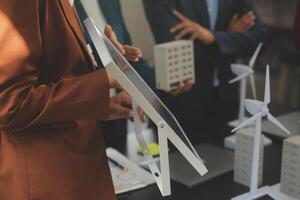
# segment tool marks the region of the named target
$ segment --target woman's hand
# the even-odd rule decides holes
[[[108,120],[124,119],[128,118],[127,119],[133,120],[132,107],[132,99],[126,92],[122,92],[110,98],[110,109],[109,118]],[[142,122],[145,122],[145,116],[143,111],[139,108],[138,111],[140,118]]]
[[[127,60],[131,62],[138,62],[141,57],[142,57],[142,53],[140,49],[127,45],[123,45],[118,42],[116,35],[112,29],[112,27],[108,25],[107,25],[104,30],[105,35],[107,36],[114,45]]]
[[[123,89],[120,84],[116,81],[114,77],[113,77],[109,74],[107,73],[108,78],[109,86],[110,89],[114,89],[123,90]]]
[[[132,100],[130,96],[126,93],[125,92],[121,92],[110,99],[110,108],[109,119],[107,120],[114,120],[118,119],[129,118],[131,117],[130,114],[132,110]]]

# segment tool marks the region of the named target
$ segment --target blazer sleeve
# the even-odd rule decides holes
[[[39,38],[35,33],[39,31],[33,31],[36,26],[35,13],[30,9],[22,11],[17,14],[9,4],[10,0],[4,1],[2,0],[0,4],[0,101],[0,130],[14,131],[23,129],[33,125],[50,123],[62,121],[85,120],[100,120],[108,118],[109,106],[109,91],[108,80],[106,72],[102,70],[79,76],[66,78],[46,85],[39,85],[38,80],[40,67],[37,60],[30,55],[34,51],[40,51],[30,44],[34,45]],[[31,32],[29,37],[37,38],[28,42],[26,38],[21,34],[27,31]],[[20,20],[24,28],[21,31],[17,29]],[[14,17],[21,19],[14,21]],[[19,1],[12,1],[19,4]],[[38,1],[28,1],[32,3]],[[21,20],[26,19],[26,23]],[[24,24],[28,23],[28,26]]]
[[[144,7],[146,15],[148,21],[154,36],[156,43],[162,43],[172,41],[176,40],[175,39],[175,34],[170,33],[170,29],[174,26],[180,22],[176,19],[176,17],[172,14],[172,10],[176,8],[176,4],[175,0],[144,0]]]
[[[267,29],[259,16],[256,12],[254,7],[252,4],[252,9],[255,13],[256,17],[256,24],[247,32],[238,32],[218,31],[214,32],[215,37],[218,48],[223,55],[236,56],[248,56],[252,54],[255,50],[260,42],[264,41],[266,37],[267,33]]]

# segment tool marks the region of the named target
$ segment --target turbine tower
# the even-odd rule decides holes
[[[271,102],[270,93],[270,79],[269,66],[267,66],[266,72],[265,91],[264,102],[249,99],[245,100],[245,107],[248,112],[253,116],[234,129],[232,132],[234,132],[251,124],[255,122],[256,124],[254,140],[253,152],[252,159],[252,166],[251,177],[250,192],[231,199],[234,200],[253,200],[263,196],[268,195],[276,199],[271,189],[267,186],[259,189],[258,187],[259,165],[259,158],[261,127],[262,118],[265,117],[275,125],[281,129],[288,134],[290,133],[272,114],[270,114],[268,106]]]

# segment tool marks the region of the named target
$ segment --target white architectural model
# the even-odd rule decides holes
[[[135,126],[135,133],[138,141],[143,151],[144,157],[148,164],[150,170],[163,196],[171,195],[168,147],[168,140],[172,143],[201,176],[208,172],[203,162],[181,127],[175,118],[167,108],[138,74],[128,62],[120,53],[106,36],[97,29],[91,18],[85,20],[85,25],[96,49],[107,72],[108,73],[115,78],[124,89],[132,98],[134,100],[133,111]],[[140,106],[149,117],[158,127],[158,131],[160,154],[160,168],[159,168],[151,155],[147,144],[142,132],[142,124],[138,112],[138,108]]]
[[[252,160],[253,160],[251,172],[251,179],[250,192],[231,199],[234,200],[253,200],[263,196],[268,195],[275,199],[282,200],[282,199],[277,198],[270,188],[268,186],[258,189],[259,167],[259,161],[261,137],[261,122],[263,117],[265,117],[278,127],[290,135],[290,132],[275,118],[269,112],[268,106],[271,101],[270,96],[270,83],[269,66],[267,66],[266,74],[265,89],[265,93],[264,102],[259,101],[255,100],[245,100],[245,106],[248,112],[254,116],[244,122],[232,131],[234,132],[254,122],[256,122],[253,150]]]
[[[240,81],[240,98],[239,115],[238,119],[233,121],[229,123],[230,126],[235,127],[236,127],[241,123],[246,120],[245,115],[245,108],[244,103],[246,96],[246,87],[247,77],[251,78],[250,79],[251,87],[254,99],[257,99],[255,81],[254,76],[254,72],[253,68],[261,49],[264,43],[260,43],[250,61],[248,65],[238,64],[232,64],[231,66],[232,72],[238,76],[229,82],[231,84]]]
[[[236,138],[235,158],[234,165],[234,181],[247,187],[250,187],[251,179],[252,160],[254,140],[254,135],[255,129],[253,128],[247,128],[237,131]],[[263,172],[263,167],[264,147],[263,143],[264,137],[264,135],[261,135],[260,143],[259,168],[258,185],[260,186],[262,184]]]
[[[183,83],[187,80],[192,80],[190,81],[195,82],[195,73],[194,54],[193,41],[182,40],[180,41],[175,41],[157,45],[154,47],[155,63],[156,85],[157,89],[168,91],[175,88]]]
[[[300,199],[300,136],[295,136],[284,141],[283,150],[282,164],[281,179],[281,192],[285,193],[298,199]]]

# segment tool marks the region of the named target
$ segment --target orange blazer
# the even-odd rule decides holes
[[[111,177],[105,153],[105,147],[100,124],[95,121],[108,118],[109,100],[109,89],[107,76],[104,70],[96,71],[87,49],[82,32],[74,11],[67,0],[0,0],[0,200],[115,200]]]

